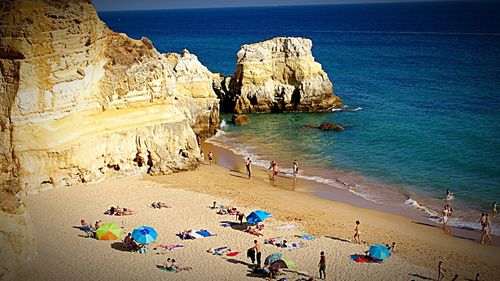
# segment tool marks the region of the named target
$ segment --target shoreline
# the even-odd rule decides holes
[[[259,166],[253,165],[252,170],[258,174],[261,180],[263,179],[268,184],[279,188],[279,189],[306,193],[315,196],[332,201],[349,204],[354,207],[385,212],[391,214],[405,217],[417,223],[441,229],[442,224],[429,220],[423,211],[416,209],[411,209],[403,206],[386,205],[366,199],[361,196],[340,188],[310,180],[298,178],[294,180],[292,176],[284,176],[282,173],[278,176],[277,185],[270,179],[270,172]],[[216,163],[232,171],[244,174],[246,179],[246,169],[244,165],[244,158],[240,156],[228,149],[213,143],[203,142],[201,146],[203,152],[207,154],[210,149],[214,154]],[[476,241],[479,243],[480,231],[475,229],[470,229],[453,226],[449,226],[454,236],[464,239]],[[493,245],[497,247],[500,246],[500,236],[491,234]],[[208,163],[206,159],[205,164]]]

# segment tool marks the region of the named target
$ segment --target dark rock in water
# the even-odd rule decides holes
[[[233,114],[232,118],[232,122],[237,125],[246,125],[251,123],[251,121],[249,117],[245,115],[241,114]]]
[[[325,121],[323,121],[319,127],[321,129],[327,131],[343,131],[344,129],[344,127],[340,125],[332,123]]]

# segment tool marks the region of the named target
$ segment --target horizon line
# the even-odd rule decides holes
[[[293,4],[271,5],[261,5],[255,6],[251,5],[247,6],[231,6],[209,7],[197,7],[163,8],[157,8],[135,9],[121,9],[111,10],[107,9],[101,10],[98,9],[93,5],[97,12],[107,12],[146,11],[179,10],[194,10],[217,9],[227,9],[250,8],[267,8],[290,7],[313,6],[326,6],[349,5],[367,5],[390,4],[407,4],[430,3],[442,3],[465,2],[469,2],[473,3],[482,2],[498,2],[494,0],[407,0],[409,1],[402,0],[398,1],[384,0],[380,0],[375,2],[341,2],[326,4],[322,3],[314,4]]]

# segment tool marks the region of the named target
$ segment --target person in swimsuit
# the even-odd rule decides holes
[[[354,240],[355,243],[361,244],[360,235],[361,234],[360,227],[360,222],[358,221],[356,221],[356,225],[355,229]]]
[[[277,164],[275,160],[271,160],[273,161],[271,162],[269,167],[268,170],[272,169],[273,173],[272,178],[272,180],[276,180],[275,179],[278,174],[279,169],[278,168]]]
[[[295,159],[293,162],[293,175],[295,179],[297,175],[299,170],[298,165],[298,163]]]
[[[260,269],[261,265],[261,255],[262,255],[261,251],[261,247],[257,240],[254,240],[254,246],[253,248],[256,254],[256,259],[257,265]]]
[[[445,233],[446,234],[451,234],[451,230],[448,229],[447,224],[449,220],[451,213],[452,212],[449,206],[450,205],[446,205],[443,210],[442,212],[443,216],[442,220],[443,224],[443,230]]]
[[[491,233],[491,226],[489,217],[487,213],[485,215],[485,220],[486,222],[484,230],[484,245],[488,241],[490,245],[492,244]]]
[[[210,165],[212,165],[213,159],[213,154],[211,150],[210,150],[208,154],[209,164]]]
[[[497,206],[496,202],[493,202],[492,207],[492,212],[495,216],[497,213],[497,208],[496,204]]]
[[[252,163],[251,159],[249,157],[245,160],[245,164],[247,171],[249,180],[250,178],[251,180],[252,171],[251,169]]]
[[[452,200],[453,198],[453,193],[449,190],[451,189],[447,189],[446,192],[447,196],[446,194],[446,200]]]
[[[485,213],[481,213],[481,217],[479,222],[481,227],[481,233],[480,244],[484,244],[485,237],[486,233],[486,228],[487,224],[486,219],[486,215]]]
[[[438,266],[438,276],[437,281],[441,281],[444,277],[445,275],[443,274],[447,271],[446,270],[442,265],[442,261],[439,261]]]
[[[320,280],[321,279],[326,279],[326,258],[324,253],[323,250],[320,254],[319,271]]]

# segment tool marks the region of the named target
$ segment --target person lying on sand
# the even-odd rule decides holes
[[[189,230],[183,230],[185,231],[181,231],[179,234],[179,236],[182,240],[187,239],[192,239],[193,237],[191,235],[191,231]]]
[[[247,232],[253,235],[257,236],[261,236],[264,234],[262,234],[255,228],[251,228],[253,227],[248,226],[248,228],[244,231]]]
[[[175,259],[173,259],[171,260],[171,264],[170,268],[166,268],[168,269],[178,271],[185,270],[187,271],[192,270],[192,267],[187,266],[183,266],[176,263]]]
[[[134,211],[126,208],[121,209],[118,205],[117,208],[115,210],[115,214],[116,216],[120,216],[133,215],[134,213]]]
[[[157,209],[166,208],[171,208],[166,204],[168,203],[160,202],[154,202],[150,205],[154,208],[159,208]]]

